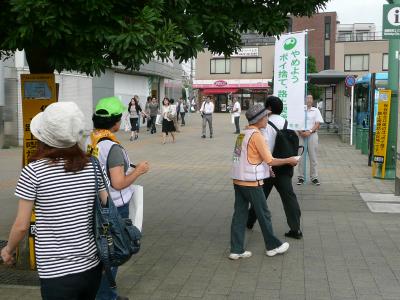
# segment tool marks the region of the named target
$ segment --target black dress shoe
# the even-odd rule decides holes
[[[297,239],[302,239],[303,235],[301,231],[300,230],[298,231],[293,231],[291,230],[285,233],[286,238],[287,237]]]
[[[202,135],[201,138],[206,138],[206,136],[204,135]]]

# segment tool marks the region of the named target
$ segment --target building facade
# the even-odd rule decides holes
[[[309,18],[293,18],[289,24],[289,32],[308,30],[308,54],[316,59],[317,71],[322,74],[310,74],[309,81],[320,87],[321,93],[316,101],[326,122],[325,126],[338,132],[342,135],[348,137],[350,130],[350,97],[349,90],[345,88],[344,80],[347,75],[353,75],[359,77],[367,73],[384,72],[388,70],[388,40],[382,40],[381,34],[376,32],[375,25],[370,23],[342,24],[338,23],[336,12],[329,12],[316,14]],[[233,97],[238,97],[244,109],[257,102],[262,102],[271,91],[272,87],[274,56],[274,38],[267,38],[253,34],[244,34],[242,38],[243,46],[242,51],[227,58],[215,55],[206,50],[198,56],[196,63],[196,75],[193,87],[198,89],[199,93],[198,101],[202,101],[203,96],[211,94],[216,103],[217,111],[223,111]]]
[[[164,96],[178,98],[182,96],[183,71],[181,64],[173,60],[165,62],[156,59],[147,64],[142,66],[139,71],[131,72],[120,66],[109,69],[99,77],[93,77],[74,72],[63,72],[55,74],[58,97],[58,101],[75,101],[87,117],[85,121],[85,129],[88,133],[92,128],[91,114],[99,98],[111,96],[118,96],[126,105],[135,94],[139,96],[143,109],[147,96],[156,97],[161,100]],[[22,104],[20,75],[29,73],[29,68],[23,51],[17,51],[15,55],[0,64],[0,147],[21,146],[23,137],[22,120]]]

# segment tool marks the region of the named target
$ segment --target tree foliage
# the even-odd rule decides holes
[[[295,16],[309,16],[323,7],[328,0],[212,0],[60,0],[2,0],[0,4],[0,41],[1,57],[9,55],[18,49],[25,49],[31,72],[46,72],[68,70],[73,70],[91,74],[99,74],[109,67],[122,64],[128,69],[137,69],[142,63],[146,63],[155,57],[167,60],[172,52],[177,60],[185,60],[196,56],[198,52],[205,48],[217,53],[231,54],[241,46],[240,33],[248,31],[254,31],[266,35],[278,35],[284,31],[287,25],[287,14]]]
[[[312,98],[316,100],[320,99],[323,91],[323,89],[314,84],[309,83],[308,86],[308,94],[310,94],[314,97]],[[312,73],[318,73],[317,67],[316,64],[316,60],[313,56],[309,55],[307,61],[307,73],[311,74]]]

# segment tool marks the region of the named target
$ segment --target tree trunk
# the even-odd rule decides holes
[[[49,52],[47,49],[38,47],[27,47],[29,48],[25,48],[26,57],[29,67],[31,75],[32,74],[53,74],[54,72],[54,67],[50,65],[49,61],[48,60]]]

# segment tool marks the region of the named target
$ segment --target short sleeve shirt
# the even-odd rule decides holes
[[[306,118],[307,122],[306,123],[306,128],[304,129],[308,130],[312,128],[317,122],[320,123],[324,123],[324,121],[320,112],[320,110],[314,107],[311,107],[308,111],[307,109]]]
[[[88,163],[83,170],[76,172],[65,172],[63,161],[53,163],[46,159],[42,159],[31,163],[23,168],[16,188],[15,195],[20,198],[30,201],[35,201],[36,227],[35,249],[39,278],[54,278],[86,271],[98,265],[99,261],[93,233],[93,209],[96,192],[95,183],[97,178],[100,190],[104,190],[109,181],[103,169],[95,171],[92,163]]]
[[[107,164],[109,169],[112,168],[119,166],[124,166],[124,172],[128,172],[127,171],[129,167],[124,155],[123,151],[125,151],[118,145],[113,145],[115,146],[111,147],[109,154],[108,153]]]

